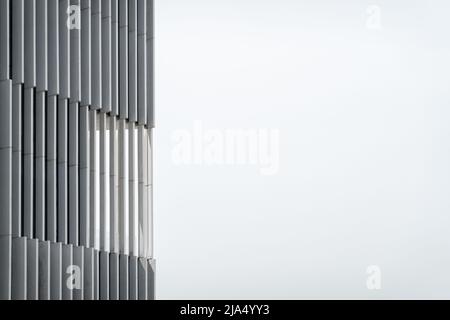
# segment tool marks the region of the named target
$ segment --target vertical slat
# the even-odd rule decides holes
[[[33,238],[34,234],[34,207],[33,209],[34,199],[33,189],[34,183],[34,110],[35,96],[33,88],[27,88],[24,93],[23,126],[23,217],[23,224],[24,230],[23,234],[28,237]]]
[[[136,161],[136,142],[136,130],[135,123],[129,121],[128,128],[128,164],[129,172],[128,176],[129,186],[129,228],[129,249],[130,255],[134,256],[138,256],[138,207],[136,202],[138,189],[137,190],[136,172],[137,174]]]
[[[58,225],[57,229],[58,235],[58,242],[67,243],[68,239],[67,229],[68,219],[68,99],[59,99],[57,112],[58,122],[57,130],[58,134],[57,138],[58,148],[57,153],[58,171],[58,175],[57,179],[58,183],[57,187],[58,221]]]
[[[84,299],[87,300],[93,300],[94,298],[94,249],[92,248],[85,248],[84,253],[85,251],[84,262]]]
[[[102,23],[101,18],[101,0],[96,0],[92,2],[92,84],[92,108],[97,110],[101,108],[102,104],[102,50],[101,27]]]
[[[97,217],[98,213],[96,208],[98,199],[97,188],[96,174],[97,162],[97,130],[97,113],[94,109],[89,112],[89,122],[90,148],[89,153],[90,161],[89,165],[90,175],[90,180],[89,184],[90,188],[90,199],[89,197],[90,204],[89,215],[90,219],[89,226],[90,230],[90,234],[89,238],[90,242],[90,247],[95,248],[97,244],[97,230],[98,226],[97,221]]]
[[[119,115],[119,5],[118,0],[111,0],[111,17],[112,15],[111,24],[111,90],[112,94],[111,99],[111,115]]]
[[[42,241],[46,241],[46,236],[45,232],[46,228],[46,224],[45,185],[45,157],[46,153],[45,146],[45,122],[46,118],[45,114],[46,104],[46,91],[36,92],[35,121],[35,126],[34,139],[35,145],[34,160],[35,178],[34,185],[35,189],[34,196],[34,207],[36,220],[35,221],[35,237]]]
[[[12,300],[27,300],[27,238],[23,237],[18,238],[12,238],[12,279],[11,281],[12,285],[11,290]]]
[[[59,0],[48,0],[48,91],[48,95],[50,96],[59,94]]]
[[[0,62],[0,80],[6,80],[11,78],[10,71],[10,50],[11,42],[10,27],[10,11],[11,5],[10,0],[0,0]]]
[[[102,20],[101,31],[101,44],[102,52],[101,56],[102,60],[102,103],[102,111],[107,113],[111,111],[111,67],[112,69],[111,60],[112,55],[111,36],[111,25],[112,21],[111,10],[111,0],[101,0],[102,11],[101,16]]]
[[[39,290],[39,300],[50,300],[51,296],[50,292],[51,286],[51,246],[49,241],[44,242],[40,241],[39,244],[39,259],[38,270],[39,278],[38,276]]]
[[[11,288],[12,284],[11,280],[12,272],[12,236],[6,236],[0,235],[0,300],[11,300]]]
[[[120,119],[128,119],[128,103],[129,99],[128,94],[128,86],[129,82],[128,77],[128,0],[119,0],[119,100],[119,107]]]
[[[100,283],[100,279],[99,258],[99,251],[95,249],[94,250],[94,294],[94,300],[99,300]]]
[[[14,35],[12,38],[12,54],[11,58],[12,66],[12,78],[14,84],[20,84],[24,83],[24,0],[14,0],[11,2],[12,8],[12,34]]]
[[[24,23],[24,54],[25,61],[24,68],[25,82],[25,86],[27,89],[36,87],[36,0],[25,0]]]
[[[48,90],[48,64],[47,66],[48,58],[48,23],[47,12],[48,14],[47,0],[36,0],[36,63],[37,85],[37,92],[45,91]]]
[[[129,259],[129,300],[138,300],[138,258],[135,256],[130,256]]]
[[[92,101],[91,83],[92,77],[92,37],[91,39],[92,31],[92,5],[91,0],[82,0],[81,3],[81,54],[82,82],[82,89],[81,106],[90,106]]]
[[[147,156],[145,136],[146,130],[142,125],[138,127],[138,206],[139,234],[139,257],[146,257],[147,231],[147,226],[146,195],[146,172],[147,164],[146,160]]]
[[[116,117],[110,117],[110,126],[109,130],[110,134],[110,153],[109,157],[110,163],[110,211],[110,250],[115,253],[119,253],[119,199],[118,188],[119,184],[118,173],[118,143],[117,122]]]
[[[89,156],[90,146],[89,123],[89,115],[90,113],[87,106],[80,108],[80,118],[79,122],[80,126],[79,139],[79,158],[80,172],[79,181],[80,185],[79,189],[80,195],[79,201],[80,227],[80,245],[87,247],[90,246],[90,182],[89,161],[90,162]]]
[[[147,259],[145,258],[139,258],[138,261],[138,299],[141,300],[147,300],[148,296],[148,279],[147,275],[148,269]]]
[[[0,166],[0,236],[9,236],[12,232],[12,203],[11,199],[12,179],[12,154],[13,150],[12,131],[12,80],[5,80],[0,82]]]
[[[39,294],[39,285],[38,281],[39,277],[38,269],[39,261],[39,241],[36,239],[27,239],[27,300],[38,300]]]
[[[155,271],[156,267],[155,260],[151,259],[152,260],[148,260],[148,279],[147,277],[148,283],[148,300],[155,300]]]
[[[128,255],[120,254],[119,261],[119,297],[120,300],[129,300],[129,257]]]
[[[128,117],[129,121],[137,122],[137,92],[138,94],[137,86],[137,62],[138,58],[137,51],[138,48],[137,43],[137,0],[128,0],[129,4],[129,22],[128,26],[129,36],[129,83],[129,113]]]
[[[81,78],[81,30],[76,28],[71,30],[70,31],[70,102],[80,102],[82,94],[81,93],[82,89]],[[81,6],[80,0],[70,0],[70,4],[73,6]]]
[[[19,238],[22,234],[22,116],[23,102],[22,98],[23,94],[23,84],[15,84],[12,89],[12,102],[13,106],[12,113],[12,141],[13,145],[12,158],[12,235]]]
[[[70,0],[59,0],[59,67],[60,94],[59,98],[64,99],[70,98],[70,41],[70,30],[68,26],[69,17],[73,16],[76,12],[71,11]]]
[[[154,75],[153,71],[154,63],[153,41],[154,35],[154,19],[153,15],[154,5],[154,0],[148,0],[147,3],[147,71],[147,107],[147,126],[152,129],[154,126]]]
[[[47,233],[47,240],[54,242],[57,241],[57,176],[57,143],[58,145],[57,136],[57,117],[58,99],[56,95],[48,96],[47,104],[46,121],[46,172],[45,170],[46,178],[46,201]]]
[[[108,162],[107,164],[108,156],[106,153],[106,147],[107,141],[106,137],[107,127],[107,117],[105,113],[99,113],[98,117],[99,123],[99,159],[100,163],[99,167],[100,181],[100,195],[99,199],[100,215],[100,250],[109,251],[109,214],[107,206],[108,179],[109,177],[107,170],[108,170]]]
[[[110,292],[109,299],[112,300],[119,300],[119,254],[115,253],[111,253],[110,256],[110,272],[109,276],[110,282]]]
[[[120,241],[120,253],[125,254],[129,254],[129,228],[128,193],[128,187],[129,183],[128,178],[128,140],[126,137],[126,128],[127,124],[125,120],[120,120],[119,123],[119,192],[119,219],[120,229],[119,233]]]
[[[74,266],[78,267],[79,272],[78,282],[79,281],[73,291],[73,299],[76,300],[84,300],[84,254],[85,248],[81,246],[77,247],[73,247],[73,254]]]
[[[62,300],[73,300],[73,289],[71,285],[72,284],[71,279],[72,273],[70,272],[73,265],[73,245],[69,244],[63,244],[62,247]]]
[[[147,138],[146,140],[147,144],[146,148],[147,154],[146,162],[147,166],[146,175],[147,175],[146,180],[146,200],[147,222],[148,224],[146,232],[147,234],[147,258],[153,258],[153,203],[152,198],[153,194],[152,185],[152,134],[151,130],[147,130]]]
[[[100,300],[109,300],[109,287],[110,283],[109,276],[109,253],[104,251],[100,251],[99,264],[99,271],[100,277],[99,275],[100,284],[99,291],[100,297],[99,295]]]
[[[62,243],[53,243],[53,241],[50,245],[51,262],[50,271],[51,269],[50,279],[50,283],[51,287],[50,292],[51,296],[51,300],[62,300],[62,285],[63,287],[62,278]]]
[[[79,139],[79,103],[75,102],[71,102],[69,106],[69,143],[68,141],[69,149],[69,207],[69,242],[75,246],[77,246],[79,242]]]
[[[137,66],[138,86],[138,121],[140,125],[145,125],[147,122],[147,0],[138,0],[138,39],[137,37],[138,45],[137,49],[138,51],[138,62]]]

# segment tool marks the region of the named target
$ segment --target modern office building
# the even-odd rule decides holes
[[[152,234],[152,130],[154,124],[153,91],[153,0],[0,0],[0,299],[133,299],[154,299],[154,268]]]

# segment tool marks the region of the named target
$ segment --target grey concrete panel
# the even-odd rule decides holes
[[[70,5],[70,0],[59,0],[59,67],[59,75],[60,93],[59,98],[64,99],[70,98],[70,52],[71,48],[70,39],[70,30],[68,27],[68,23],[70,18],[75,16],[76,12],[72,11]]]
[[[92,108],[97,110],[102,107],[102,36],[101,38],[102,28],[101,8],[102,0],[96,0],[92,2],[92,83],[91,81],[92,89]]]
[[[109,289],[110,287],[110,292],[109,299],[112,300],[119,300],[119,254],[115,253],[111,253],[110,256],[110,269],[109,276],[110,284]]]
[[[0,236],[0,300],[11,300],[11,289],[12,281],[11,283],[12,269],[12,236]]]
[[[23,4],[25,4],[24,13],[24,65],[25,87],[28,88],[32,88],[36,87],[36,0],[28,0]]]
[[[59,0],[48,0],[48,96],[58,95],[60,86],[59,85],[59,45]]]
[[[36,78],[36,83],[37,87],[35,91],[40,92],[48,90],[48,0],[36,0]]]
[[[21,84],[25,82],[24,75],[24,0],[11,0],[12,12],[12,31],[14,36],[12,38],[12,54],[11,58],[12,66],[12,78],[14,84]]]
[[[69,106],[69,144],[68,142],[69,150],[69,170],[69,213],[68,229],[69,231],[69,243],[77,246],[79,242],[79,108],[79,103],[72,102]]]
[[[92,93],[91,89],[92,73],[92,4],[91,0],[81,0],[81,40],[82,78],[82,91],[81,106],[90,106],[92,102]]]
[[[134,256],[130,256],[129,261],[129,300],[138,300],[139,293],[138,290],[138,258]]]
[[[39,300],[51,300],[51,243],[47,241],[46,242],[40,241],[39,244],[38,272],[38,290],[39,294],[38,296]]]
[[[46,220],[47,240],[54,242],[57,242],[57,155],[57,117],[58,99],[56,95],[48,96],[46,110],[46,164],[45,173],[46,177],[45,181],[46,187],[45,197],[46,211]]]
[[[129,257],[128,255],[120,254],[119,261],[119,299],[122,300],[129,300]]]
[[[24,97],[23,120],[23,224],[24,230],[23,235],[33,238],[34,234],[34,154],[34,105],[35,101],[34,96],[34,88],[25,89]]]
[[[34,177],[35,179],[34,184],[35,190],[34,194],[35,234],[36,238],[42,241],[46,241],[46,205],[45,200],[46,196],[45,194],[46,190],[45,185],[46,178],[45,176],[46,172],[45,167],[46,145],[45,141],[46,135],[45,127],[46,121],[46,91],[36,92],[35,102],[36,100],[34,121],[35,121],[34,141],[35,145],[34,156]]]
[[[38,300],[39,296],[39,240],[35,239],[27,239],[27,296],[27,300]]]
[[[12,278],[11,295],[13,300],[27,300],[27,238],[23,237],[18,238],[12,238]]]
[[[10,28],[11,24],[10,20],[11,12],[11,5],[10,0],[0,0],[0,44],[1,42],[0,51],[0,81],[10,79],[11,77],[10,73],[10,69],[11,63],[10,64],[11,32]]]
[[[74,266],[78,268],[77,271],[79,270],[79,279],[76,280],[79,281],[73,289],[73,300],[84,300],[84,266],[85,248],[81,246],[75,246],[73,249],[73,254]]]
[[[145,258],[138,258],[138,299],[141,300],[147,300],[148,298],[148,266],[147,259]]]
[[[57,127],[57,140],[58,146],[57,165],[58,175],[57,180],[58,184],[57,186],[58,206],[57,210],[58,214],[58,242],[67,243],[68,239],[68,99],[59,99],[58,103],[57,118],[58,122]]]
[[[90,192],[89,153],[90,148],[89,143],[90,139],[89,132],[89,115],[90,113],[88,107],[80,107],[79,131],[79,160],[80,172],[79,177],[80,181],[79,196],[80,232],[80,245],[86,246],[90,246],[90,199]]]
[[[51,257],[50,262],[51,263],[50,268],[50,285],[51,287],[50,292],[51,296],[51,300],[62,300],[62,292],[63,280],[62,273],[63,275],[62,264],[62,243],[53,243],[53,241],[50,245],[50,253]]]
[[[94,249],[92,248],[87,248],[83,251],[85,252],[84,259],[84,299],[87,300],[93,300],[95,295],[94,292]]]
[[[110,281],[109,276],[110,272],[110,257],[108,252],[101,251],[99,255],[99,295],[100,300],[109,300],[110,290]]]
[[[62,300],[73,300],[73,292],[74,280],[75,282],[72,266],[74,265],[73,256],[73,245],[69,244],[63,244],[62,247]]]

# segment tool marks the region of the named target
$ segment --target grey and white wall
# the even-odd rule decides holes
[[[0,0],[0,299],[154,299],[154,274],[152,218],[152,129],[154,125],[153,98],[153,0]]]

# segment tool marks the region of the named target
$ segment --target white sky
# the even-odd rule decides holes
[[[156,74],[155,193],[155,255],[157,259],[157,298],[162,299],[184,299],[419,298],[450,298],[450,109],[450,26],[448,1],[405,0],[385,1],[277,0],[165,0],[156,2]],[[195,121],[201,121],[205,128],[223,130],[230,128],[279,129],[279,174],[264,177],[255,166],[176,166],[172,160],[173,142],[170,137],[177,130],[192,130]],[[366,267],[377,264],[382,270],[382,290],[371,291],[366,288]],[[376,4],[381,10],[381,30],[368,30],[366,8]]]

